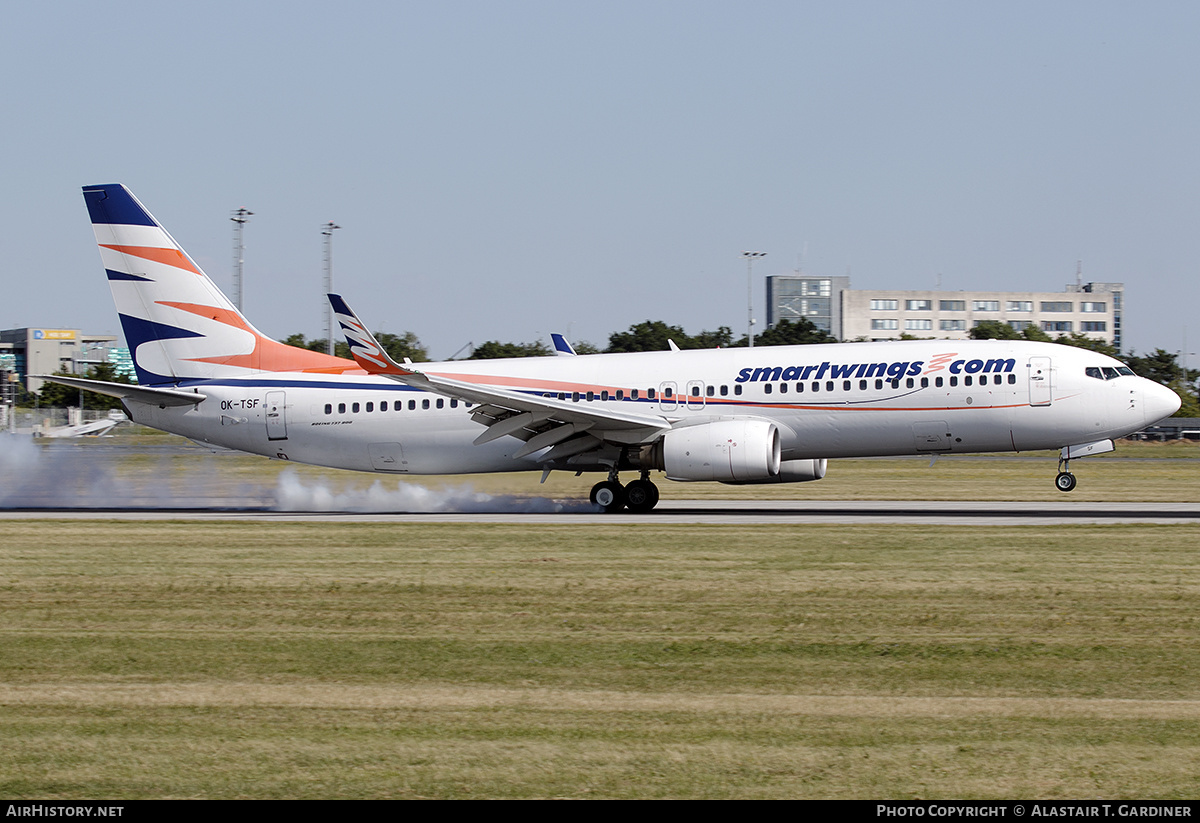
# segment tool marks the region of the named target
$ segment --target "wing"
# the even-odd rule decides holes
[[[477,404],[471,412],[472,419],[486,428],[474,442],[479,445],[508,435],[526,442],[513,456],[519,458],[550,447],[549,451],[538,458],[539,462],[551,464],[600,450],[607,444],[633,444],[651,442],[671,427],[671,422],[659,415],[603,408],[599,409],[541,394],[519,392],[422,372],[407,365],[397,364],[382,348],[340,295],[330,294],[328,298],[355,360],[369,373],[381,375],[418,389]]]

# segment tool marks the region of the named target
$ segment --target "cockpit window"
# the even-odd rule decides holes
[[[1086,376],[1097,379],[1103,379],[1102,373],[1100,367],[1086,367],[1085,372]]]
[[[1129,376],[1134,376],[1135,372],[1131,368],[1127,366],[1122,366],[1117,368],[1118,373],[1122,375]]]
[[[1116,379],[1119,375],[1116,368],[1108,367],[1104,367],[1103,370],[1104,376],[1106,380]]]

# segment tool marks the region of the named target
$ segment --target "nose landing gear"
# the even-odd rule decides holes
[[[1069,471],[1069,458],[1064,458],[1060,457],[1059,464],[1059,472],[1055,479],[1055,485],[1058,490],[1064,492],[1071,492],[1076,486],[1077,482],[1076,477]]]

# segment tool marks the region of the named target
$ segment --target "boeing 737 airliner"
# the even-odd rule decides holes
[[[258,333],[124,185],[86,186],[84,196],[138,378],[137,386],[57,376],[47,378],[120,398],[131,420],[203,442],[285,460],[360,471],[416,475],[538,470],[606,473],[594,487],[591,500],[608,511],[651,511],[659,500],[651,472],[662,471],[671,480],[755,484],[809,481],[824,477],[828,458],[1061,449],[1057,488],[1074,489],[1069,459],[1112,450],[1112,442],[1178,411],[1179,396],[1102,353],[1060,345],[1019,341],[918,341],[577,355],[565,341],[554,339],[558,357],[398,364],[385,353],[341,296],[329,295],[355,361],[285,346]],[[620,471],[638,472],[638,479],[622,485]]]

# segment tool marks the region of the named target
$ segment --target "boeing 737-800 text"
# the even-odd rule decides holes
[[[1076,485],[1068,460],[1113,449],[1112,442],[1176,412],[1181,401],[1171,389],[1137,376],[1118,360],[1089,350],[1036,342],[939,340],[579,355],[556,336],[559,357],[397,364],[386,354],[340,296],[329,296],[354,357],[353,361],[286,346],[259,333],[127,189],[115,184],[86,187],[83,192],[139,382],[136,386],[56,376],[49,379],[119,397],[132,420],[199,441],[280,459],[338,468],[401,475],[560,470],[607,474],[592,490],[592,500],[609,511],[653,509],[660,495],[650,473],[663,472],[671,480],[755,484],[808,481],[824,477],[828,458],[1062,449],[1056,487],[1067,492]],[[638,472],[640,478],[622,485],[620,471]]]

